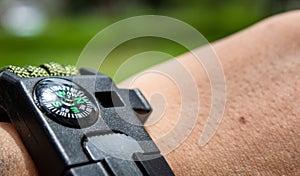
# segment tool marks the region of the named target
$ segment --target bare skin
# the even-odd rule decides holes
[[[216,42],[212,45],[220,59],[226,77],[227,95],[226,107],[223,119],[214,137],[203,147],[199,146],[199,138],[209,113],[210,98],[211,94],[208,78],[202,66],[194,60],[191,54],[180,56],[176,61],[189,70],[197,85],[200,97],[201,107],[197,122],[188,138],[177,148],[167,154],[166,158],[176,175],[291,175],[300,175],[300,120],[297,116],[300,112],[300,78],[299,74],[300,66],[300,10],[284,14],[278,15],[263,21],[247,29],[222,40]],[[162,142],[158,141],[159,138],[170,131],[178,121],[181,102],[180,98],[180,92],[174,83],[158,74],[150,73],[140,77],[131,83],[132,87],[138,87],[150,101],[154,109],[160,109],[161,104],[150,96],[156,93],[163,95],[166,107],[162,116],[158,119],[156,110],[148,121],[157,123],[146,127],[150,134],[156,141],[163,152],[167,150]],[[37,171],[12,125],[5,123],[0,123],[0,175],[38,175]],[[160,64],[155,70],[172,70],[172,64],[176,60]],[[191,94],[187,103],[191,103],[195,100]],[[205,52],[205,47],[197,49],[200,54]],[[189,119],[190,112],[184,117]],[[190,111],[195,110],[190,107]]]

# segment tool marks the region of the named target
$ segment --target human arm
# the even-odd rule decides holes
[[[200,174],[211,175],[227,175],[238,174],[251,175],[259,173],[266,175],[298,175],[300,166],[299,158],[300,132],[300,121],[297,117],[299,113],[300,96],[299,92],[300,79],[298,71],[300,67],[300,26],[298,22],[300,18],[300,11],[295,11],[273,17],[261,22],[256,25],[222,40],[216,42],[212,45],[220,59],[226,79],[227,93],[227,99],[224,117],[214,137],[203,147],[199,146],[199,139],[208,116],[211,94],[209,80],[203,67],[189,54],[183,55],[172,61],[161,64],[156,69],[172,71],[172,62],[179,62],[189,71],[195,80],[199,91],[201,106],[201,110],[197,122],[188,138],[177,148],[168,154],[166,158],[176,175],[196,175]],[[154,112],[149,120],[157,118],[155,110],[160,108],[161,102],[151,99],[151,95],[158,92],[164,97],[167,104],[165,111],[159,122],[146,128],[151,136],[156,139],[170,131],[176,124],[180,110],[180,94],[176,85],[157,74],[146,74],[133,82],[132,86],[141,89],[153,107]],[[17,134],[11,124],[1,123],[0,144],[1,149],[0,160],[0,175],[15,175],[21,172],[25,175],[33,175],[37,174],[36,170]],[[205,47],[197,49],[198,53],[205,52]],[[189,101],[195,101],[192,97]],[[162,145],[158,143],[159,148]]]

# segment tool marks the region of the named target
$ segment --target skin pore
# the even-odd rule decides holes
[[[199,109],[191,106],[184,115],[180,116],[182,103],[178,86],[170,79],[155,72],[141,74],[137,79],[126,81],[123,85],[129,85],[140,89],[153,107],[154,111],[149,120],[147,129],[162,151],[166,153],[166,158],[176,175],[300,175],[300,168],[300,119],[296,117],[300,112],[300,77],[299,73],[300,65],[300,11],[294,11],[289,13],[273,16],[247,29],[212,44],[214,49],[220,60],[226,79],[226,105],[223,119],[213,138],[204,146],[199,146],[199,139],[208,116],[211,100],[211,89],[208,77],[202,65],[194,59],[193,55],[189,53],[150,69],[163,72],[176,73],[176,62],[189,71],[197,85],[201,106],[196,122],[187,138],[176,149],[169,151],[165,141],[159,139],[170,132],[181,118],[185,118],[187,122],[193,119],[192,114]],[[12,125],[5,123],[0,123],[0,175],[39,175],[34,165]],[[193,104],[197,96],[187,93],[188,99],[184,103]],[[207,46],[196,49],[197,54],[204,55],[207,51]],[[162,97],[165,105],[163,109],[161,101]]]

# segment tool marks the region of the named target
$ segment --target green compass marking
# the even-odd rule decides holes
[[[87,102],[88,100],[89,102],[88,98],[83,98],[85,97],[81,98],[83,97],[77,97],[79,98],[74,98],[74,100],[75,100],[77,104],[83,104]]]
[[[71,81],[66,79],[56,78],[46,78],[41,81],[36,85],[35,90],[36,99],[39,106],[47,115],[55,121],[72,127],[77,126],[75,127],[87,126],[95,123],[98,118],[98,114],[99,112],[96,103],[91,94],[83,88],[79,86]]]
[[[63,104],[61,102],[57,101],[55,102],[53,102],[52,105],[57,108],[62,106]]]
[[[72,112],[76,114],[80,113],[79,109],[76,107],[72,107],[70,108]]]
[[[62,98],[66,96],[66,92],[64,91],[59,91],[55,93],[57,96]]]

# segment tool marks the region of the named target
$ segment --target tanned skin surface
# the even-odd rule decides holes
[[[224,117],[215,135],[204,147],[199,145],[199,139],[209,113],[209,108],[211,101],[211,92],[209,80],[205,71],[201,64],[194,59],[193,55],[189,53],[151,69],[163,71],[167,70],[177,72],[173,67],[174,62],[179,63],[190,72],[196,83],[200,97],[201,109],[196,123],[187,139],[177,148],[167,153],[166,158],[176,175],[300,175],[300,107],[300,19],[300,11],[294,11],[269,18],[249,28],[212,44],[213,48],[220,59],[226,81],[226,103]],[[173,81],[153,72],[142,75],[134,80],[128,80],[132,87],[137,87],[142,91],[153,107],[154,111],[149,120],[157,122],[147,126],[147,130],[155,140],[168,133],[177,123],[179,118],[181,102],[179,89]],[[39,175],[35,167],[13,126],[7,123],[0,123],[0,175]],[[157,120],[158,113],[154,110],[160,108],[161,104],[152,97],[156,93],[162,95],[167,106]],[[201,47],[195,51],[200,54],[205,54],[207,47]],[[191,97],[184,103],[191,103],[195,100],[194,95],[187,95]],[[162,143],[157,142],[163,152],[167,150]],[[189,120],[189,112],[183,117]],[[190,108],[189,111],[194,111],[198,108]]]

